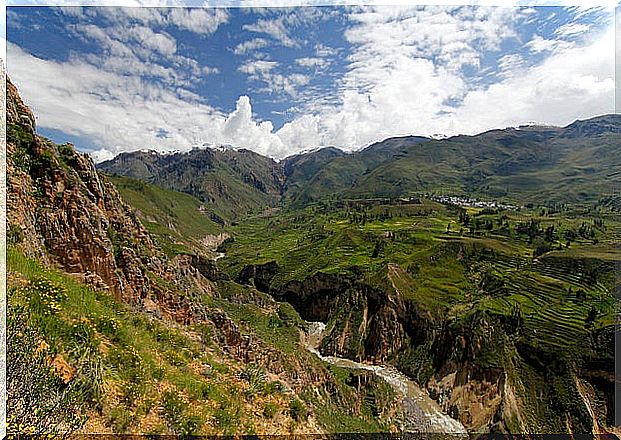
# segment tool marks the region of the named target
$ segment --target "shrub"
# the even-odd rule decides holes
[[[20,225],[14,224],[9,224],[7,232],[7,242],[12,245],[20,244],[24,239],[24,234],[22,229]]]
[[[293,398],[289,403],[289,413],[294,420],[299,421],[306,420],[308,416],[307,410],[303,403],[297,398]]]
[[[274,381],[268,383],[264,385],[263,389],[263,393],[273,395],[282,393],[286,391],[286,387],[279,381]]]
[[[249,383],[249,388],[246,393],[250,395],[263,390],[266,382],[266,376],[265,372],[262,367],[261,367],[256,364],[250,364],[239,374],[240,378],[245,380]]]
[[[86,417],[80,414],[84,401],[79,388],[73,380],[65,385],[50,364],[49,354],[38,333],[32,325],[28,312],[22,307],[10,306],[7,315],[7,365],[11,366],[7,371],[7,431],[8,435],[19,434],[44,435],[54,437],[69,435],[85,423]]]
[[[225,435],[230,435],[236,432],[242,415],[241,410],[238,405],[232,405],[222,402],[219,409],[215,412],[214,417],[218,425],[222,430]]]
[[[278,405],[272,402],[268,402],[264,405],[263,414],[266,418],[272,418],[278,413],[279,407]]]
[[[121,406],[119,406],[114,408],[110,411],[109,418],[110,423],[115,433],[122,433],[126,432],[131,423],[132,416],[128,410]]]

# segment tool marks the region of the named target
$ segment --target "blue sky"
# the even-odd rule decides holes
[[[487,129],[532,122],[563,125],[578,119],[614,111],[614,41],[612,8],[544,7],[412,6],[343,6],[276,8],[8,7],[7,12],[7,71],[37,115],[39,132],[59,142],[70,141],[99,161],[121,152],[138,149],[185,150],[204,143],[230,144],[279,158],[307,149],[328,145],[354,150],[390,136],[410,134],[425,135],[473,134]]]

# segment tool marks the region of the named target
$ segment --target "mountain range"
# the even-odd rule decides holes
[[[518,203],[587,203],[615,193],[613,186],[621,177],[621,115],[611,114],[575,122],[565,127],[530,126],[493,130],[477,135],[435,139],[413,136],[390,138],[349,154],[333,146],[291,156],[279,162],[248,150],[197,148],[188,152],[163,155],[144,151],[125,153],[96,166],[102,172],[136,178],[171,189],[188,193],[211,205],[218,215],[230,219],[282,203],[304,204],[336,196],[348,198],[383,197],[391,198],[430,192],[455,195],[470,195],[490,199],[501,199]]]

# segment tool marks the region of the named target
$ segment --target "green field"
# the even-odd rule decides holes
[[[420,205],[386,205],[341,209],[325,204],[313,205],[301,210],[283,211],[273,217],[258,217],[229,229],[235,240],[227,246],[221,267],[235,278],[245,265],[276,261],[280,269],[271,282],[274,292],[291,280],[303,280],[317,273],[356,274],[370,284],[385,287],[387,277],[404,299],[423,305],[431,312],[440,316],[449,311],[485,310],[494,314],[510,316],[517,308],[524,322],[525,334],[532,338],[533,344],[553,350],[571,351],[580,348],[590,331],[613,324],[614,261],[619,260],[619,252],[614,250],[614,230],[619,226],[613,213],[601,211],[586,217],[582,211],[551,212],[539,209],[491,212],[468,208],[469,224],[460,223],[459,209],[423,199]]]

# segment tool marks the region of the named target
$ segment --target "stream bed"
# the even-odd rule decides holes
[[[348,359],[331,356],[323,356],[318,349],[326,327],[324,323],[318,322],[308,322],[309,328],[305,338],[305,347],[324,361],[336,366],[347,368],[370,371],[391,385],[396,393],[400,396],[404,419],[400,428],[405,432],[458,434],[467,437],[467,431],[461,423],[442,412],[438,404],[417,384],[392,366],[366,364]]]

